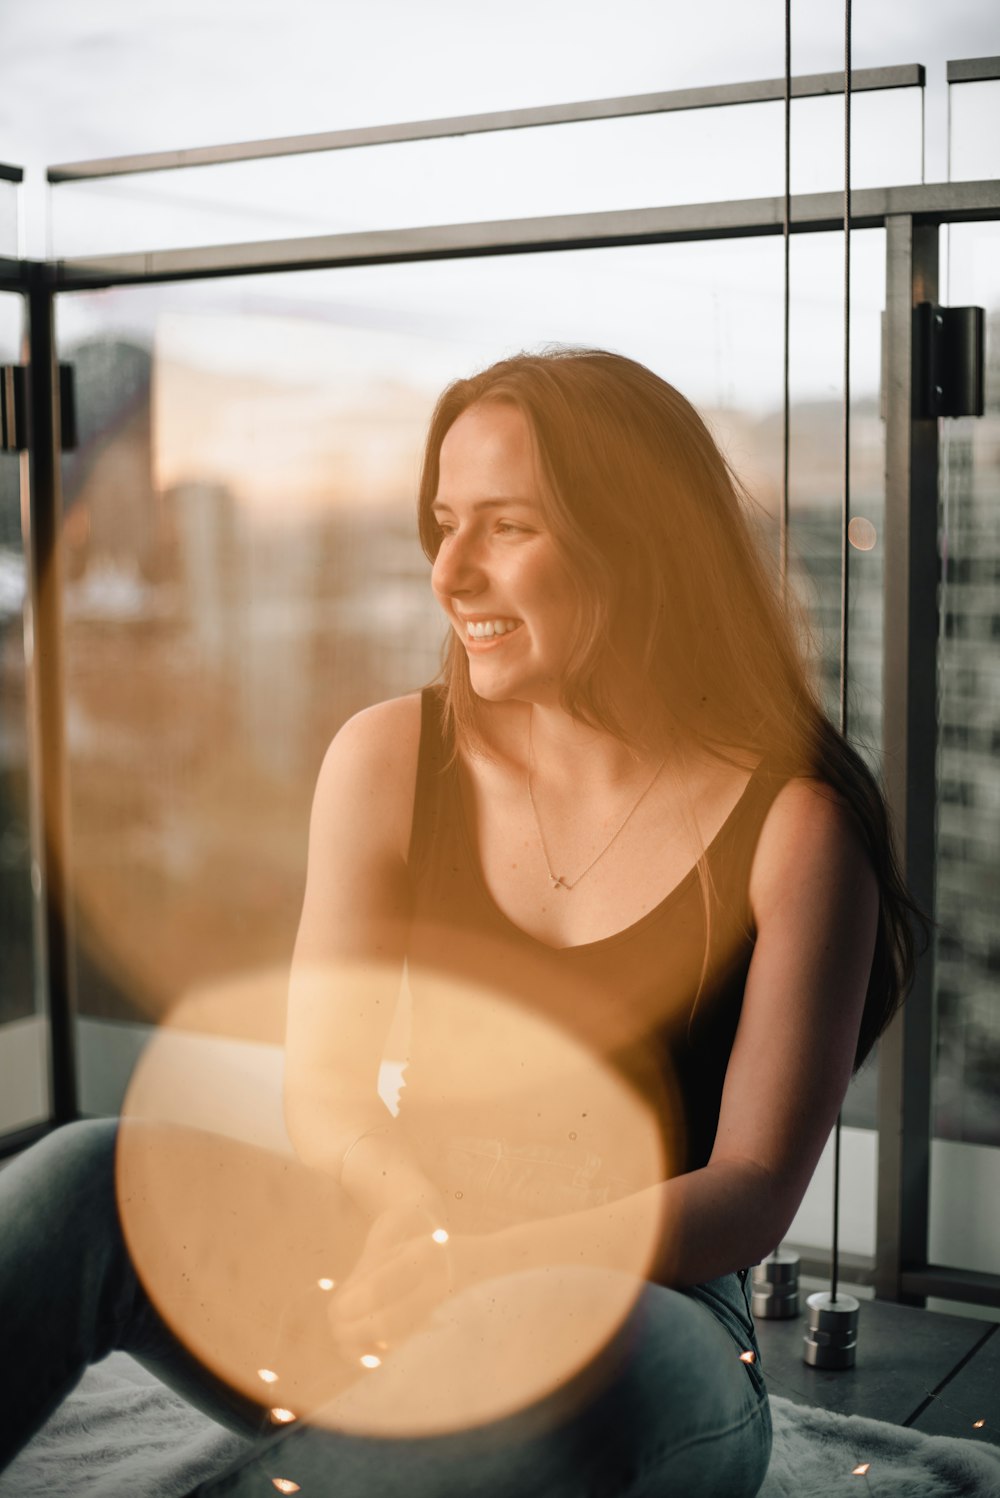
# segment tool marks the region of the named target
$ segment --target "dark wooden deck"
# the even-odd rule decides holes
[[[806,1315],[789,1321],[757,1321],[763,1368],[771,1394],[836,1412],[884,1420],[931,1434],[985,1440],[1000,1446],[1000,1322],[862,1298],[855,1368],[838,1372],[821,1371],[806,1365],[801,1357]],[[799,1291],[802,1307],[808,1294],[829,1286],[803,1278]],[[860,1298],[869,1293],[845,1284],[844,1291]]]

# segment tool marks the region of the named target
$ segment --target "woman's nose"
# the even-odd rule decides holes
[[[443,538],[432,571],[432,582],[436,593],[449,595],[474,592],[483,584],[483,572],[479,549],[474,540],[456,534]]]

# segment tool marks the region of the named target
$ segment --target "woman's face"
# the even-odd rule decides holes
[[[521,410],[507,404],[485,403],[468,408],[450,427],[440,449],[438,491],[431,510],[443,534],[432,572],[432,587],[468,655],[472,689],[489,701],[515,700],[555,705],[573,642],[577,618],[577,597],[565,559],[545,521],[531,429]]]

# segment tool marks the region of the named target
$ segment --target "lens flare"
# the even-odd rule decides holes
[[[543,953],[521,955],[458,931],[436,931],[411,937],[407,965],[412,1041],[395,1121],[373,1088],[380,1058],[372,1053],[372,1014],[387,1012],[400,976],[375,963],[296,973],[298,1015],[337,1016],[338,1077],[314,1075],[310,1045],[287,1045],[284,1108],[290,1138],[265,1143],[260,1131],[263,1045],[248,1043],[247,1015],[228,1041],[218,1005],[203,993],[182,1003],[149,1043],[134,1071],[122,1113],[116,1169],[119,1206],[129,1250],[156,1309],[193,1356],[240,1394],[259,1401],[261,1386],[281,1382],[281,1404],[270,1411],[275,1426],[303,1420],[353,1434],[406,1438],[443,1434],[494,1421],[582,1383],[579,1374],[607,1354],[641,1294],[664,1238],[658,1184],[670,1175],[683,1142],[672,1079],[663,1075],[662,1051],[645,1040],[668,1016],[610,1004]],[[356,1270],[405,1278],[361,1357],[339,1342],[338,1293]],[[412,1202],[412,1171],[384,1187],[385,1151],[371,1151],[370,1182],[363,1152],[352,1155],[351,1192],[335,1177],[337,1150],[383,1116],[381,1127],[437,1193],[433,1217],[400,1210]],[[604,1259],[607,1238],[581,1239],[580,1226],[626,1197],[611,1255]],[[390,1225],[375,1233],[365,1194],[382,1201]],[[448,1275],[430,1244],[450,1246]],[[213,1093],[213,1065],[223,1065],[227,1084]],[[223,1012],[238,1013],[228,987]]]

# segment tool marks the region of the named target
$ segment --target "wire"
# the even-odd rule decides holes
[[[848,681],[849,526],[850,520],[850,372],[851,210],[851,76],[852,0],[845,0],[844,21],[844,184],[843,207],[844,263],[843,296],[844,307],[842,469],[840,653],[839,706],[839,730],[846,737],[848,723],[847,685]],[[838,1113],[835,1127],[834,1164],[833,1234],[831,1258],[831,1300],[836,1301],[839,1269],[839,1216],[842,1113]]]
[[[791,0],[785,2],[784,138],[783,262],[783,388],[782,425],[782,468],[780,534],[780,575],[783,599],[787,602],[788,556],[788,537],[790,514],[789,472],[790,432],[790,238],[791,192]]]

